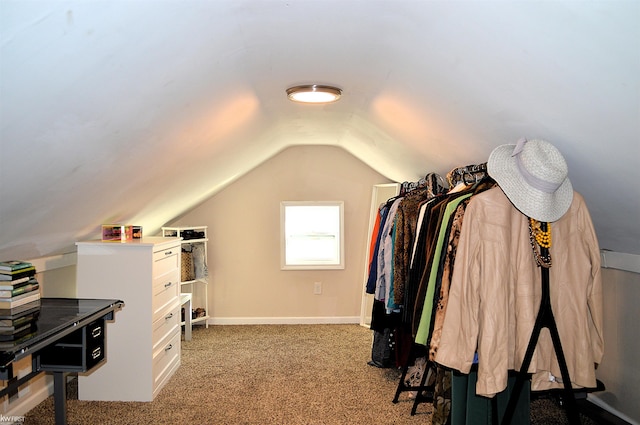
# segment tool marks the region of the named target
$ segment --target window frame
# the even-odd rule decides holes
[[[280,214],[281,270],[339,270],[345,268],[344,239],[344,201],[281,201],[280,206]],[[324,207],[322,206],[338,207],[338,216],[336,217],[339,221],[338,232],[334,232],[332,235],[339,237],[335,247],[340,251],[334,254],[331,260],[325,260],[291,261],[294,259],[288,259],[287,252],[287,248],[288,244],[286,216],[288,207]]]

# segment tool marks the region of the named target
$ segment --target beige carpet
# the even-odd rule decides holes
[[[372,331],[357,325],[266,325],[262,326],[215,326],[194,328],[193,341],[183,341],[181,367],[153,402],[94,402],[73,400],[73,390],[67,403],[69,425],[108,424],[260,424],[364,424],[369,425],[392,424],[429,424],[431,407],[427,404],[421,404],[415,416],[410,416],[412,402],[404,392],[398,404],[392,403],[399,377],[398,371],[367,366],[371,354]],[[29,412],[25,421],[26,425],[54,424],[53,401],[51,397]],[[562,411],[547,403],[537,409],[542,411],[538,424],[565,423]]]

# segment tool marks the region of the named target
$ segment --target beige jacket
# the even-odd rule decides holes
[[[529,239],[528,219],[511,204],[500,188],[496,187],[473,197],[468,206],[464,218],[455,263],[446,315],[436,362],[468,374],[470,370],[476,349],[479,357],[476,393],[483,396],[492,396],[506,388],[508,369],[520,370],[539,307],[541,295],[541,272],[534,259]],[[595,387],[595,364],[601,361],[603,353],[603,317],[601,271],[599,247],[588,210],[581,195],[574,191],[573,201],[567,213],[556,222],[551,223],[552,243],[550,250],[553,264],[550,270],[550,294],[552,307],[572,383],[576,387]],[[548,330],[543,328],[529,370],[533,374],[532,391],[562,387],[561,376],[552,342]]]

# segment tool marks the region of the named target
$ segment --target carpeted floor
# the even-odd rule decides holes
[[[192,341],[182,341],[182,366],[152,403],[77,401],[70,390],[68,405],[68,425],[109,424],[230,424],[262,425],[275,424],[354,424],[430,424],[431,406],[421,403],[415,416],[410,415],[412,401],[405,392],[396,405],[392,403],[400,373],[393,369],[380,369],[367,365],[371,354],[371,330],[356,325],[257,325],[253,326],[215,326],[194,328]],[[536,400],[532,406],[532,425],[567,424],[563,411],[552,400]],[[25,419],[27,425],[54,424],[53,401],[51,397],[29,412]],[[591,421],[584,419],[583,425],[594,425]]]

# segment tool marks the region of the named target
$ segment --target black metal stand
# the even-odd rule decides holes
[[[425,364],[425,368],[421,378],[420,384],[417,386],[409,386],[405,384],[406,377],[410,364],[417,359],[415,343],[411,345],[410,352],[405,365],[403,366],[400,380],[398,384],[394,398],[392,402],[394,403],[398,403],[400,394],[407,391],[415,391],[417,392],[411,411],[411,416],[416,415],[417,408],[420,403],[429,402],[433,402],[433,386],[425,385],[430,367],[430,362],[427,360]],[[424,391],[428,394],[423,395]]]
[[[559,365],[563,382],[565,398],[565,409],[570,425],[577,425],[581,424],[574,393],[572,389],[571,382],[559,335],[554,317],[552,311],[550,299],[549,274],[549,269],[541,266],[542,280],[542,297],[540,307],[533,329],[532,333],[522,365],[518,373],[513,391],[510,396],[508,404],[501,425],[510,425],[515,411],[516,404],[525,381],[529,379],[528,369],[540,335],[541,329],[545,327],[549,329]],[[548,254],[548,248],[541,248],[541,256],[545,258]],[[546,223],[542,223],[542,230],[546,232]]]

